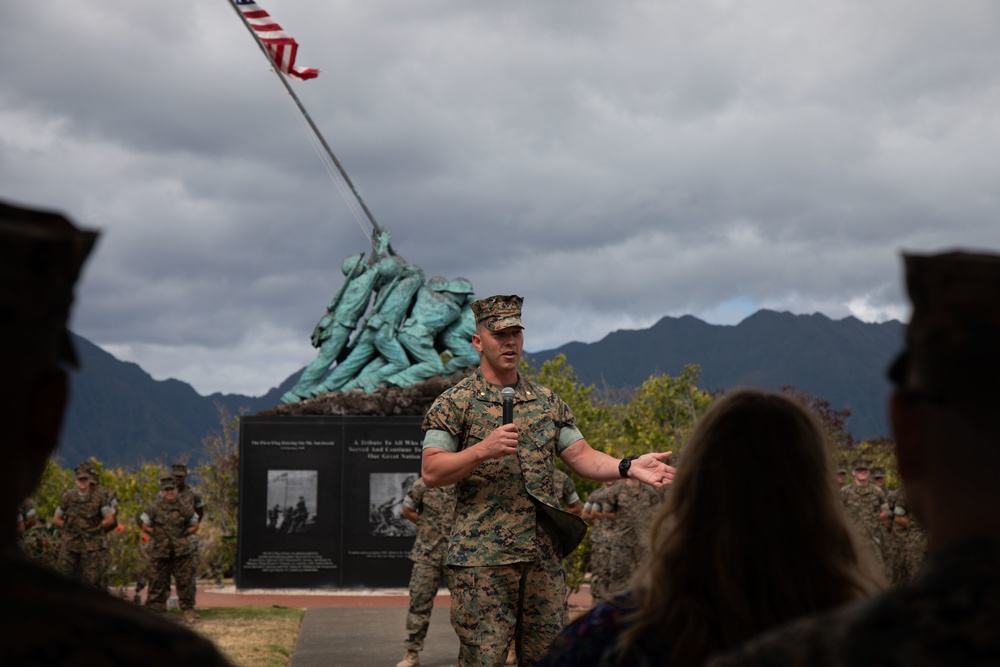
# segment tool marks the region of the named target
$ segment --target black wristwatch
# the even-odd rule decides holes
[[[619,463],[618,469],[619,473],[622,478],[628,478],[628,472],[631,466],[631,462],[636,457],[624,457]]]

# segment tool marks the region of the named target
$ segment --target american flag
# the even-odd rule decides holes
[[[318,77],[319,69],[294,66],[298,47],[297,42],[289,35],[270,17],[268,13],[251,0],[233,0],[236,6],[242,13],[270,54],[272,58],[282,72],[302,80]]]

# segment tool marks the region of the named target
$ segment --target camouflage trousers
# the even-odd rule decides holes
[[[919,571],[926,557],[927,548],[926,533],[911,528],[900,532],[893,533],[894,543],[894,551],[892,563],[892,576],[890,583],[894,585],[901,585],[910,583]]]
[[[611,543],[609,550],[608,580],[606,585],[605,596],[611,597],[625,591],[629,586],[631,579],[647,555],[644,547],[636,542],[634,538],[619,537]]]
[[[436,561],[416,561],[413,565],[409,586],[410,603],[406,620],[406,638],[404,642],[405,650],[418,652],[423,649],[423,643],[427,633],[435,597],[443,580],[449,590],[453,589],[453,578],[452,569],[444,564],[442,558]]]
[[[60,572],[98,588],[102,588],[106,581],[106,576],[109,564],[109,556],[107,550],[92,550],[72,551],[62,547],[59,552],[55,568]]]
[[[152,609],[161,611],[165,610],[170,594],[172,575],[176,583],[179,606],[182,610],[193,609],[195,605],[195,595],[196,591],[194,570],[195,560],[190,554],[165,558],[150,558],[148,572],[148,594],[146,606]]]
[[[590,592],[595,604],[610,598],[611,574],[610,570],[611,562],[611,547],[606,539],[592,540],[590,556]]]
[[[493,566],[454,567],[454,585],[452,589],[451,621],[460,641],[459,665],[463,667],[500,667],[504,665],[510,643],[516,641],[517,665],[535,665],[567,622],[567,597],[565,568],[554,543],[550,540],[538,540],[546,543],[536,561]]]

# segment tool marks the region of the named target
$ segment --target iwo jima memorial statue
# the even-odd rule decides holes
[[[319,70],[295,66],[296,42],[251,0],[234,0],[234,7],[320,144],[334,169],[327,168],[359,223],[359,207],[372,227],[371,252],[351,255],[342,262],[343,282],[310,335],[316,356],[275,408],[240,418],[240,492],[236,585],[241,588],[407,587],[412,563],[408,557],[415,533],[413,524],[402,517],[402,500],[421,469],[421,417],[436,397],[479,364],[479,355],[470,342],[476,325],[472,310],[473,286],[466,278],[425,277],[424,271],[393,250],[389,233],[380,227],[284,76],[306,79],[317,77]]]

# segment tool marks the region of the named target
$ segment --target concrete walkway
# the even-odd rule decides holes
[[[407,609],[403,607],[354,608],[340,607],[307,608],[289,667],[394,667],[404,654],[403,641]],[[459,642],[450,624],[448,607],[434,609],[420,660],[422,667],[443,667],[457,664]]]
[[[408,602],[408,591],[397,589],[356,590],[236,590],[233,586],[220,587],[200,585],[197,594],[197,608],[277,605],[306,610],[289,667],[394,667],[404,654],[403,643]],[[457,664],[459,642],[450,624],[450,598],[445,588],[436,597],[424,649],[419,656],[422,667],[444,667]],[[570,596],[571,617],[590,606],[589,588],[585,585],[580,592]]]

